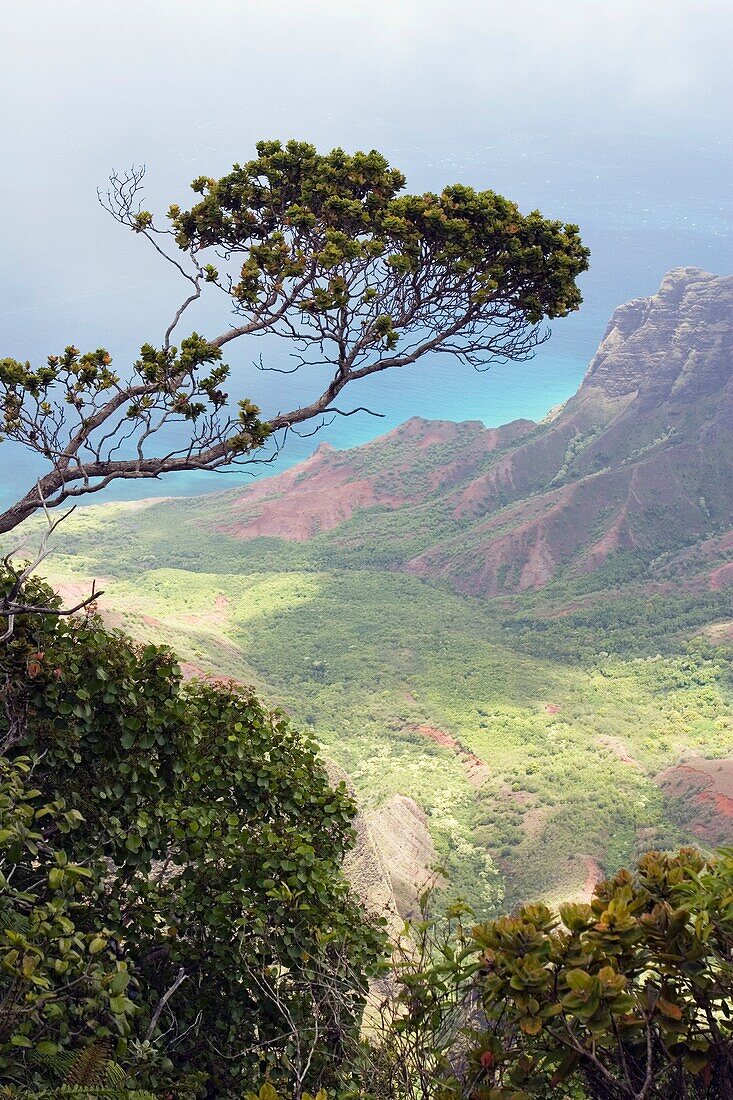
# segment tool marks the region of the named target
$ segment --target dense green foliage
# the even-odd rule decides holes
[[[358,351],[394,349],[403,333],[418,329],[435,311],[426,294],[415,294],[415,276],[420,274],[434,292],[441,277],[450,280],[451,291],[469,293],[476,323],[484,320],[484,306],[507,301],[531,323],[575,310],[581,301],[574,279],[587,267],[588,251],[581,244],[576,226],[546,220],[536,211],[524,217],[515,204],[494,193],[457,185],[445,188],[441,194],[398,196],[406,181],[378,152],[347,154],[339,149],[320,156],[312,144],[259,142],[255,158],[218,180],[200,177],[191,186],[204,197],[187,212],[174,205],[168,213],[181,249],[218,247],[244,257],[233,295],[243,313],[256,309],[263,297],[274,295],[287,307],[292,299],[291,284],[303,283],[296,309],[314,318],[349,309],[348,330],[357,319],[362,332]]]
[[[395,793],[411,795],[425,808],[441,864],[449,871],[453,889],[483,914],[538,896],[558,900],[583,889],[597,865],[608,874],[631,862],[651,846],[672,847],[701,840],[691,825],[704,804],[665,794],[655,778],[684,754],[727,758],[733,747],[730,647],[710,644],[701,632],[711,623],[733,619],[732,589],[686,591],[680,584],[649,597],[641,583],[588,591],[584,579],[565,578],[544,591],[485,601],[463,597],[403,574],[356,567],[350,545],[333,534],[297,544],[269,538],[242,542],[203,525],[225,520],[231,497],[224,494],[199,501],[171,501],[153,507],[117,504],[75,515],[58,535],[60,574],[79,585],[79,576],[105,576],[105,604],[138,638],[173,639],[183,660],[208,673],[231,676],[278,700],[348,772],[367,812]],[[481,786],[460,754],[424,735],[424,727],[443,731],[487,765]],[[724,842],[726,819],[711,820],[710,838]],[[326,567],[323,558],[327,545],[340,564]],[[359,531],[357,563],[366,539]],[[369,512],[352,521],[367,524]]]
[[[365,1001],[337,952],[306,963],[291,952],[284,969],[273,966],[276,944],[258,947],[268,961],[248,995],[270,993],[284,1020],[298,1019],[307,1057],[294,1041],[289,1058],[253,1058],[232,1034],[213,1045],[167,1043],[169,1030],[185,1018],[186,1005],[176,1004],[174,1023],[143,1035],[150,1019],[150,973],[140,962],[147,941],[139,939],[144,926],[130,914],[113,929],[98,922],[109,906],[110,864],[98,860],[85,867],[68,859],[86,822],[61,802],[47,803],[34,783],[43,763],[0,759],[0,993],[3,1023],[0,1070],[4,1096],[147,1099],[137,1086],[144,1080],[175,1097],[249,1095],[258,1100],[305,1099],[325,1081],[351,1100],[531,1100],[652,1100],[675,1094],[693,1100],[724,1100],[733,1084],[733,850],[724,851],[708,862],[690,848],[673,857],[652,852],[642,858],[635,875],[623,870],[596,888],[591,904],[561,904],[558,915],[542,903],[524,904],[513,914],[467,929],[468,908],[457,905],[444,917],[425,914],[394,953],[388,999],[372,1003],[363,1035],[354,1026],[340,1038],[340,1060],[335,1062],[327,1014],[309,1035],[307,1012],[315,1007],[294,975],[299,964],[310,993],[328,994],[334,1023],[359,1022]],[[188,996],[190,1011],[206,1014],[211,993],[205,982],[194,981]],[[188,966],[196,947],[197,929],[190,925],[176,930]],[[248,939],[239,958],[226,960],[239,968],[240,982],[255,973],[245,959],[257,946]],[[246,1092],[264,1076],[277,1084]],[[207,961],[207,977],[220,974],[216,960]]]
[[[27,1035],[30,1050],[38,1040],[72,1048],[90,1038],[114,1036],[116,1057],[143,1085],[190,1078],[218,1097],[240,1097],[242,1084],[259,1067],[270,1064],[273,1076],[290,1065],[295,1039],[318,1017],[324,1035],[313,1070],[328,1081],[339,1068],[345,1038],[360,1021],[364,981],[379,961],[381,934],[367,923],[340,873],[341,858],[351,843],[354,808],[343,789],[332,790],[312,742],[295,732],[281,713],[268,711],[251,693],[230,685],[184,684],[172,653],[163,647],[137,646],[90,615],[69,621],[29,618],[19,628],[0,658],[5,694],[0,730],[15,791],[8,828],[11,858],[18,849],[12,830],[27,816],[23,842],[39,848],[49,869],[44,893],[16,895],[16,879],[3,887],[3,902],[45,942],[27,949],[45,961],[40,969],[20,959],[21,976],[36,986],[47,972],[78,974],[81,1007],[68,1007],[50,1030],[42,1019]],[[35,795],[18,787],[24,757],[32,755]],[[52,840],[59,819],[72,831],[65,854]],[[284,984],[298,991],[284,1020],[278,994]],[[338,1000],[315,977],[326,968],[341,992]],[[34,796],[44,805],[42,826],[29,807]],[[71,900],[86,880],[90,882],[83,906]],[[126,989],[127,963],[134,975],[135,998]],[[52,913],[58,895],[70,912]],[[74,941],[64,958],[59,939]],[[52,598],[40,585],[34,587],[39,599]],[[126,964],[118,975],[114,949]],[[16,1061],[6,1071],[16,1081]],[[220,1052],[237,1052],[236,1063]]]
[[[733,1087],[733,850],[724,850],[708,863],[693,849],[683,849],[675,856],[651,852],[640,861],[636,874],[624,871],[598,886],[590,904],[567,903],[557,913],[539,902],[522,906],[516,913],[467,930],[458,911],[450,922],[425,920],[417,928],[419,951],[402,966],[400,1000],[404,1006],[389,1037],[394,1054],[410,1059],[412,1082],[403,1081],[386,1096],[472,1097],[484,1100],[526,1100],[530,1097],[603,1100],[650,1100],[669,1096],[715,1100],[729,1096]]]
[[[129,993],[136,984],[125,957],[106,925],[90,926],[89,911],[104,890],[103,867],[97,862],[93,868],[72,862],[76,836],[83,821],[78,811],[67,809],[62,801],[45,802],[39,789],[33,786],[34,769],[28,759],[0,757],[0,1054],[0,1080],[31,1086],[42,1084],[57,1074],[60,1080],[74,1081],[75,1055],[84,1048],[123,1052],[131,1035],[131,1018],[135,1009]]]
[[[70,1004],[75,1030],[49,1039],[61,1049],[85,1050],[100,1026],[114,1033],[113,1062],[132,1088],[164,1088],[184,1097],[208,1085],[213,1094],[238,1096],[269,1078],[284,1099],[330,1084],[338,1096],[388,1100],[475,1095],[580,1099],[662,1095],[669,1082],[692,1097],[718,1100],[729,1057],[725,1004],[729,998],[731,858],[706,866],[694,855],[643,858],[637,877],[622,873],[598,889],[592,904],[550,909],[536,902],[467,932],[464,907],[416,926],[391,979],[403,1006],[395,1017],[392,1000],[367,1009],[366,1045],[357,1027],[366,1002],[365,976],[378,964],[378,938],[365,927],[337,875],[353,808],[327,785],[311,746],[243,689],[182,681],[169,650],[149,643],[137,646],[90,616],[63,623],[27,620],[2,656],[12,691],[3,729],[13,758],[44,752],[31,781],[75,840],[63,843],[93,900],[70,917],[78,936],[104,939],[129,979],[127,1037],[112,1012],[87,1024]],[[730,752],[731,718],[724,649],[697,639],[680,652],[679,595],[651,604],[657,628],[655,653],[633,629],[605,651],[607,608],[594,635],[594,604],[577,607],[596,649],[583,660],[543,662],[531,654],[531,614],[523,616],[521,646],[513,648],[515,605],[485,607],[400,575],[286,569],[242,575],[139,568],[134,583],[109,582],[107,597],[141,638],[175,639],[189,661],[272,685],[349,770],[368,809],[391,791],[416,791],[458,891],[471,892],[482,914],[506,911],[516,899],[548,892],[554,905],[587,875],[581,852],[613,871],[651,842],[670,845],[687,836],[685,818],[650,779],[685,747],[707,754]],[[419,733],[435,723],[493,768],[478,790],[458,754]],[[155,1009],[183,969],[185,976],[145,1045]],[[87,536],[101,531],[94,514],[81,517],[79,550]],[[115,890],[94,863],[102,855],[115,865]],[[647,1035],[652,1035],[652,1091],[645,1092]],[[51,1089],[69,1070],[57,1057],[47,1079]],[[314,859],[298,851],[303,830],[310,830]],[[613,748],[616,738],[634,757],[633,768]],[[315,798],[312,813],[297,795],[305,787]],[[93,995],[104,1000],[105,974],[98,975]],[[60,845],[44,834],[49,862]]]

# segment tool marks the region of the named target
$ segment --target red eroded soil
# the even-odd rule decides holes
[[[387,501],[377,499],[372,484],[366,481],[353,481],[335,485],[304,486],[296,502],[287,498],[276,498],[262,502],[247,516],[223,525],[221,529],[228,534],[241,539],[250,539],[262,536],[276,537],[291,541],[305,541],[322,531],[330,530],[351,517],[356,510]]]
[[[427,725],[421,725],[416,728],[419,733],[431,740],[435,743],[456,752],[462,752],[460,744],[454,737],[446,732],[434,727]]]
[[[620,550],[628,549],[637,545],[629,526],[627,513],[623,508],[610,527],[589,549],[587,555],[587,567],[589,571],[601,566],[610,555]]]
[[[91,596],[92,586],[92,578],[87,579],[73,580],[65,580],[54,584],[55,589],[63,601],[65,606],[74,606]],[[102,577],[94,581],[96,591],[101,594],[109,580]]]
[[[216,686],[229,687],[230,685],[241,686],[241,682],[231,677],[220,677],[206,672],[197,665],[191,662],[180,661],[179,663],[184,681],[195,679],[204,681],[209,684]]]
[[[538,840],[544,831],[547,824],[552,815],[552,809],[544,805],[529,808],[524,812],[521,825],[524,832],[527,837],[534,840]]]
[[[423,500],[427,494],[440,489],[447,490],[470,475],[488,454],[522,436],[533,426],[531,422],[522,420],[494,429],[486,429],[478,421],[461,424],[445,421],[428,421],[415,418],[379,439],[344,454],[323,443],[308,460],[290,470],[248,487],[229,502],[229,516],[218,523],[218,529],[236,538],[249,539],[264,536],[276,537],[291,541],[305,541],[321,532],[332,530],[349,519],[358,510],[377,506],[391,509]],[[454,444],[454,458],[441,453],[432,471],[428,466],[421,477],[415,480],[410,476],[420,453],[447,445]],[[378,454],[386,446],[394,449],[386,477],[373,467],[372,454]]]
[[[685,800],[689,807],[689,826],[695,834],[705,841],[716,844],[730,843],[733,839],[733,759],[711,760],[700,757],[692,757],[683,763],[669,768],[656,777],[656,781],[668,797]]]
[[[452,751],[458,758],[468,779],[472,786],[479,788],[485,783],[490,774],[490,769],[480,758],[473,753],[465,749],[457,739],[448,733],[430,725],[411,726],[418,733],[437,744]]]
[[[597,861],[593,857],[588,856],[584,857],[586,869],[586,875],[583,890],[584,899],[589,901],[592,897],[596,886],[605,878],[604,874]]]
[[[182,675],[184,680],[197,679],[204,679],[206,675],[200,667],[193,663],[184,661],[180,661],[179,663]]]
[[[510,444],[516,439],[524,435],[534,426],[533,422],[526,420],[518,420],[497,428],[486,429],[482,427],[480,434],[456,445],[454,458],[443,461],[429,474],[431,489],[449,488],[473,476],[485,456]],[[459,499],[456,515],[461,515],[466,511],[475,512],[477,505],[480,509],[482,494],[480,490],[472,496],[469,487],[465,501],[461,503],[462,495]],[[429,442],[447,442],[453,437],[444,431],[442,440],[434,432]],[[423,440],[418,445],[424,450],[427,444]]]
[[[618,737],[601,735],[598,738],[599,743],[614,753],[621,762],[638,770],[643,771],[642,765],[630,755],[622,739]]]
[[[596,886],[606,877],[597,860],[589,855],[582,855],[568,863],[568,877],[557,885],[562,887],[564,901],[589,903],[593,897]],[[578,862],[582,861],[583,877],[580,881]]]
[[[227,521],[220,529],[239,539],[254,539],[264,535],[293,542],[304,542],[321,531],[329,531],[351,517],[357,508],[367,508],[376,503],[373,486],[368,482],[354,482],[339,484],[305,485],[298,496],[297,504],[289,498],[276,497],[253,506],[247,515]]]
[[[597,522],[600,509],[599,501],[581,485],[567,485],[552,490],[540,497],[523,500],[478,521],[471,529],[470,540],[461,535],[430,548],[405,563],[404,570],[425,578],[446,577],[457,592],[469,595],[495,595],[504,589],[519,592],[543,587],[554,575],[560,563],[577,553],[587,537],[587,530]],[[462,516],[461,508],[474,508],[468,487],[459,501],[455,514]],[[490,473],[499,475],[501,462]]]
[[[733,586],[733,562],[728,562],[712,571],[709,576],[709,585],[712,590],[719,590],[726,587]]]
[[[712,793],[701,796],[713,801],[717,813],[728,818],[733,818],[733,798],[719,792],[711,792]]]
[[[53,586],[61,598],[65,607],[72,607],[88,598],[91,593],[92,577],[78,581],[66,580],[60,582],[52,581]],[[100,598],[99,603],[95,603],[90,606],[90,610],[96,611],[109,629],[125,629],[125,622],[123,616],[117,611],[111,609],[104,596],[104,587],[110,582],[105,578],[96,578],[95,583],[97,594]],[[78,613],[84,615],[84,609]]]
[[[203,627],[224,626],[227,621],[227,613],[230,601],[223,593],[218,593],[215,597],[213,605],[209,610],[190,613],[178,616],[178,620],[186,625]]]
[[[291,541],[305,541],[321,532],[330,530],[347,520],[359,509],[377,505],[396,507],[403,503],[405,498],[380,489],[377,483],[369,479],[355,477],[353,468],[332,448],[322,445],[306,462],[278,476],[248,487],[230,506],[230,517],[217,528],[235,538],[250,539],[262,536],[276,537]]]
[[[711,624],[704,628],[701,632],[708,640],[715,644],[722,644],[733,640],[733,620],[725,622]]]

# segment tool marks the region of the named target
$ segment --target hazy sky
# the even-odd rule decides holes
[[[690,263],[723,271],[733,267],[730,239],[733,172],[733,4],[728,0],[390,0],[300,0],[5,0],[0,6],[0,210],[2,246],[0,277],[0,355],[40,357],[67,344],[110,346],[118,365],[145,340],[158,340],[181,289],[137,238],[123,232],[97,207],[95,192],[112,169],[145,162],[149,206],[155,210],[188,199],[188,182],[198,174],[217,175],[253,154],[256,139],[301,137],[322,147],[378,148],[407,173],[409,189],[436,189],[456,180],[503,191],[526,207],[578,222],[593,251],[592,269],[584,282],[585,305],[580,318],[567,322],[552,345],[587,362],[613,306],[631,296],[654,292],[666,267]],[[577,384],[577,366],[567,376],[570,390]]]
[[[532,161],[568,158],[570,185],[579,162],[611,149],[604,171],[635,171],[629,159],[642,155],[674,175],[699,161],[698,183],[725,196],[732,182],[716,172],[730,167],[733,106],[733,4],[726,0],[394,0],[365,3],[348,0],[44,0],[5,1],[0,7],[0,133],[4,164],[0,184],[6,298],[0,312],[62,301],[68,286],[75,295],[107,288],[113,295],[156,269],[142,260],[140,242],[127,239],[95,208],[95,190],[111,169],[145,161],[149,170],[148,194],[166,206],[200,172],[215,175],[251,153],[258,137],[304,137],[323,147],[379,147],[408,172],[411,187],[438,187],[460,169],[485,186],[495,185],[490,154],[473,174],[470,160],[491,145],[501,161],[513,152]],[[147,294],[128,303],[145,310]]]

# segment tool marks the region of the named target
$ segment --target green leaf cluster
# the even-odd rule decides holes
[[[62,355],[48,355],[47,364],[34,369],[28,361],[23,363],[10,358],[0,359],[0,414],[4,431],[10,435],[22,429],[21,416],[25,399],[29,397],[36,401],[40,412],[47,415],[51,413],[54,390],[63,381],[64,403],[80,410],[87,401],[93,401],[119,384],[119,377],[111,370],[112,356],[103,348],[82,354],[75,346],[67,346]]]
[[[0,756],[0,1049],[0,1081],[9,1086],[32,1087],[67,1077],[77,1052],[105,1051],[104,1061],[109,1063],[111,1051],[123,1056],[132,1030],[132,1019],[137,1010],[129,994],[138,986],[111,930],[100,923],[92,927],[88,915],[102,886],[106,867],[97,860],[82,866],[68,857],[83,822],[82,815],[60,799],[48,801],[34,782],[38,764],[20,755],[12,761]]]
[[[184,681],[174,655],[167,648],[136,644],[90,615],[69,620],[26,619],[2,654],[9,682],[0,735],[14,742],[8,767],[21,767],[20,757],[34,756],[33,780],[44,804],[59,807],[54,819],[73,829],[73,840],[54,856],[47,874],[48,890],[68,896],[86,887],[82,925],[51,927],[56,946],[51,967],[65,966],[58,938],[71,953],[71,972],[90,967],[106,1012],[99,1026],[125,1040],[121,1049],[143,1088],[198,1074],[220,1097],[239,1097],[241,1082],[251,1080],[252,1067],[268,1064],[272,1074],[287,1073],[289,1049],[277,1040],[284,1027],[277,1006],[262,989],[262,973],[285,968],[298,1026],[307,1028],[314,1012],[334,1021],[317,1059],[324,1082],[338,1069],[347,1037],[359,1029],[367,977],[380,966],[382,934],[354,901],[341,871],[342,858],[353,842],[354,805],[343,787],[332,789],[313,742],[296,732],[282,713],[266,708],[251,691],[230,684]],[[319,993],[301,994],[324,968],[339,974],[340,1003],[318,1003]],[[175,1041],[140,1045],[158,1004],[182,973],[183,979],[156,1031]],[[34,988],[36,966],[21,943],[6,964]],[[18,825],[7,825],[6,843],[12,853],[19,847]],[[22,844],[39,844],[31,819]],[[223,1057],[221,1051],[239,1051],[236,1061]],[[36,583],[39,599],[49,595]]]
[[[649,852],[640,861],[635,874],[623,870],[598,886],[590,903],[567,903],[555,913],[542,903],[523,904],[515,913],[474,927],[472,936],[451,937],[403,982],[406,1013],[397,1026],[414,1030],[448,1095],[500,1100],[529,1097],[627,1098],[681,1096],[712,1099],[726,1096],[733,1085],[733,850],[725,849],[708,861],[692,848],[673,854]],[[446,1028],[446,1006],[462,1006],[459,1022]],[[463,1058],[458,1055],[469,1037],[469,1049]]]
[[[200,176],[191,186],[203,198],[185,212],[175,205],[168,214],[181,249],[219,248],[244,257],[232,294],[244,312],[271,304],[279,297],[290,306],[297,297],[283,288],[303,286],[297,308],[311,316],[344,309],[356,315],[370,293],[392,302],[423,287],[434,313],[441,313],[442,299],[458,293],[473,310],[476,321],[488,318],[487,304],[500,301],[530,324],[576,310],[582,300],[574,280],[587,268],[589,251],[581,244],[577,226],[545,219],[537,210],[523,216],[515,204],[490,190],[478,191],[464,185],[447,186],[440,194],[400,195],[406,180],[377,152],[347,154],[340,148],[322,156],[307,142],[259,142],[256,157],[217,180]],[[385,347],[395,347],[401,323],[396,309],[385,334],[375,327],[374,337],[390,335]],[[442,280],[442,291],[435,293],[436,280]]]

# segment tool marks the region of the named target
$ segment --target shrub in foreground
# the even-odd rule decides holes
[[[467,930],[462,920],[425,920],[417,927],[419,951],[403,965],[399,1011],[387,1042],[394,1065],[407,1067],[398,1088],[389,1083],[384,1096],[470,1097],[474,1100],[525,1100],[529,1097],[599,1100],[650,1100],[667,1096],[719,1100],[733,1095],[733,850],[723,850],[709,860],[690,848],[674,855],[652,852],[643,857],[634,874],[624,871],[598,886],[590,904],[566,903],[556,913],[541,903],[523,905],[516,913]]]
[[[20,792],[18,807],[40,803],[49,811],[30,818],[28,828],[38,833],[40,896],[22,900],[1,882],[2,901],[14,919],[24,919],[23,906],[48,908],[50,924],[37,930],[58,986],[59,939],[76,941],[72,989],[53,998],[74,1026],[48,1026],[42,973],[28,961],[11,998],[22,998],[39,1026],[21,1031],[36,1054],[53,1053],[45,1042],[74,1050],[100,1034],[140,1087],[173,1089],[176,1096],[238,1097],[254,1075],[288,1079],[306,1057],[315,1086],[333,1083],[360,1020],[369,974],[379,966],[382,939],[353,899],[339,867],[352,839],[353,806],[344,789],[332,790],[314,744],[294,731],[283,714],[266,709],[251,692],[229,684],[184,683],[172,652],[164,648],[137,646],[120,633],[107,631],[94,614],[67,620],[34,617],[21,622],[0,655],[5,686],[0,731],[8,780],[20,784],[25,758],[33,758],[33,794]],[[15,1056],[0,1069],[0,1081],[26,1084],[23,1058]],[[35,583],[37,599],[47,605],[54,595]],[[54,925],[58,897],[69,912]],[[15,1037],[15,1051],[22,1052],[26,1041]]]

